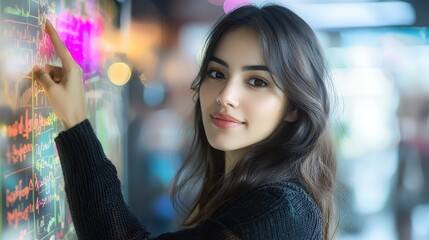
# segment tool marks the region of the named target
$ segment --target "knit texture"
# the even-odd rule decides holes
[[[124,202],[116,169],[105,155],[101,145],[95,134],[89,121],[85,120],[67,131],[61,132],[55,140],[62,167],[65,183],[65,189],[75,229],[80,240],[91,239],[113,239],[117,240],[126,239],[189,240],[198,239],[211,240],[220,239],[231,240],[240,239],[245,240],[262,239],[283,240],[288,239],[299,240],[322,239],[322,222],[320,210],[310,196],[298,182],[271,183],[262,185],[242,194],[222,207],[216,210],[212,216],[197,226],[172,233],[166,233],[154,238],[149,237],[150,233],[143,227]]]

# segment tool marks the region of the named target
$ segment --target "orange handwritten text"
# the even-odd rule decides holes
[[[19,206],[11,211],[12,212],[8,211],[7,214],[7,220],[9,224],[17,228],[21,220],[22,221],[28,221],[29,217],[29,214],[34,212],[34,208],[33,204],[29,204],[29,205],[24,208],[23,208],[20,206]]]
[[[29,139],[29,134],[31,133],[32,127],[32,120],[29,116],[29,111],[30,110],[26,109],[25,114],[19,117],[19,121],[17,120],[11,125],[7,127],[7,133],[8,137],[16,137],[20,135],[22,135],[24,138]]]
[[[18,147],[14,144],[13,143],[11,148],[11,146],[8,146],[6,153],[7,162],[9,165],[12,164],[16,164],[16,163],[25,161],[27,158],[27,153],[31,151],[32,149],[32,144],[30,143],[26,144],[19,144],[19,147]]]
[[[17,119],[12,125],[7,126],[7,133],[8,137],[13,138],[19,136],[29,139],[30,134],[34,128],[36,136],[39,135],[49,127],[52,127],[54,123],[57,119],[56,115],[54,113],[50,112],[46,118],[40,113],[35,113],[33,120],[29,115],[29,111],[30,110],[26,109],[25,113],[20,116],[18,121]]]
[[[23,198],[28,199],[29,194],[30,192],[33,188],[33,182],[30,178],[28,186],[22,187],[22,180],[19,180],[17,185],[15,185],[15,187],[14,191],[10,191],[9,189],[6,189],[6,207],[13,206],[13,205],[17,200],[21,200]]]

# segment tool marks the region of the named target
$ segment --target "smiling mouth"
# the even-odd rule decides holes
[[[234,118],[226,114],[216,113],[218,114],[211,115],[211,118],[214,125],[220,128],[226,129],[231,128],[237,127],[242,125],[245,124],[245,123]]]

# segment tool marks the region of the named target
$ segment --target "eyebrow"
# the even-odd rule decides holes
[[[270,72],[267,66],[263,65],[247,65],[241,68],[245,71],[265,71]],[[209,61],[212,61],[224,66],[227,68],[229,68],[229,65],[223,60],[217,57],[213,56],[212,55],[209,59]]]

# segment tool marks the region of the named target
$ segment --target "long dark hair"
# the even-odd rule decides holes
[[[274,5],[268,5],[263,7],[249,6],[240,7],[220,19],[209,34],[205,47],[205,54],[198,74],[191,87],[195,92],[195,98],[193,139],[189,153],[173,183],[172,196],[174,206],[185,209],[188,214],[184,225],[188,226],[196,224],[206,219],[218,208],[239,194],[264,183],[285,181],[297,178],[317,203],[323,215],[323,238],[328,239],[332,222],[334,191],[336,172],[336,160],[328,126],[330,108],[328,67],[315,33],[300,17],[287,8]],[[296,111],[299,119],[294,122],[283,121],[275,131],[266,139],[254,145],[236,165],[226,177],[224,173],[224,152],[217,150],[210,146],[204,131],[199,96],[199,89],[206,75],[208,63],[222,37],[239,28],[250,28],[259,36],[261,51],[277,85],[286,94],[288,101],[288,108],[285,112]],[[198,194],[191,206],[184,206],[181,199],[188,183],[192,185],[201,182]]]

